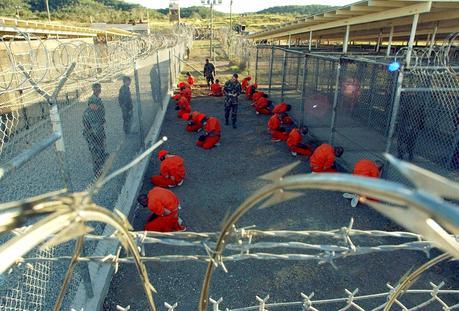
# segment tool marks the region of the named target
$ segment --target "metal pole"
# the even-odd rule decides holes
[[[210,57],[208,58],[212,59],[213,51],[213,1],[215,0],[210,0],[210,16],[211,14],[210,21]]]
[[[419,18],[419,13],[413,15],[413,20],[412,25],[409,42],[408,45],[408,50],[406,56],[406,67],[408,68],[410,67],[411,59],[414,43],[415,38],[416,34],[417,26]]]
[[[291,34],[289,34],[288,39],[288,46],[290,49],[291,45]]]
[[[389,131],[386,144],[386,148],[385,152],[390,154],[391,143],[392,145],[392,139],[394,135],[395,131],[398,114],[400,106],[400,102],[402,90],[402,86],[404,77],[404,68],[402,67],[399,74],[397,82],[396,92],[392,108],[392,114],[391,118]]]
[[[160,65],[159,51],[157,50],[156,54],[157,58],[158,77],[158,81],[159,95],[160,95],[159,98],[160,102],[159,103],[161,109],[163,108],[162,105],[162,100],[163,96],[162,91],[161,74]]]
[[[311,30],[309,33],[309,36],[308,49],[310,53],[312,50],[312,34],[313,34]]]
[[[144,135],[142,121],[142,112],[141,103],[140,88],[138,72],[138,66],[137,61],[134,61],[134,75],[136,94],[136,102],[138,117],[139,123],[139,127],[140,143],[142,150],[144,147]]]
[[[271,95],[272,81],[273,62],[274,58],[274,45],[272,45],[272,50],[270,62],[270,66],[269,79],[269,85],[268,94]]]
[[[436,22],[434,27],[430,42],[430,44],[428,54],[428,58],[430,58],[435,42],[436,36],[438,30],[438,26],[439,22]]]
[[[282,72],[282,76],[281,93],[281,101],[284,101],[285,83],[286,74],[287,58],[287,53],[284,49],[283,59]]]
[[[54,143],[61,139],[62,135],[54,132],[48,137],[38,142],[34,143],[31,147],[4,164],[0,169],[0,180],[7,175],[12,172],[17,170],[34,157],[39,154]]]
[[[394,26],[391,26],[390,31],[388,42],[388,44],[386,52],[386,57],[389,57],[391,52],[391,47],[393,38],[394,30]]]
[[[173,88],[174,82],[173,84],[172,65],[172,48],[169,48],[168,55],[169,53],[169,90]]]
[[[381,42],[382,40],[382,35],[383,33],[382,28],[379,33],[377,41],[376,52],[379,53],[380,49]]]
[[[336,121],[336,117],[338,101],[339,89],[340,74],[341,68],[341,61],[338,61],[337,67],[336,69],[335,88],[333,104],[332,113],[332,117],[330,131],[329,144],[333,144],[334,143],[334,139],[336,128],[335,130]]]
[[[255,82],[257,82],[258,73],[259,59],[258,61],[259,57],[259,48],[257,45],[256,50],[256,56],[255,71]]]
[[[296,75],[295,90],[298,90],[299,81],[300,71],[301,58],[303,57],[299,56],[297,58],[297,71]]]
[[[49,0],[45,0],[45,2],[47,13],[49,23],[51,21],[50,14],[49,4]]]
[[[343,54],[347,54],[348,50],[349,33],[350,31],[350,25],[347,25],[346,28],[346,30],[343,43]]]
[[[233,30],[232,15],[232,10],[233,0],[230,0],[230,33],[231,35]]]
[[[300,126],[303,126],[304,124],[304,112],[305,96],[306,90],[307,70],[307,55],[304,55],[303,60],[304,58],[303,77],[303,81],[302,86],[301,93],[300,114],[301,112]]]

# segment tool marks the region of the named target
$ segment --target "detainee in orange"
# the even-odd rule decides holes
[[[313,154],[310,158],[310,167],[312,172],[319,173],[325,173],[330,172],[328,173],[338,172],[335,165],[335,161],[336,157],[341,157],[344,151],[343,147],[334,147],[329,144],[322,144],[314,150]]]
[[[153,176],[150,179],[151,183],[155,186],[166,188],[172,188],[176,186],[182,186],[183,182],[186,175],[184,163],[184,159],[179,156],[171,154],[166,150],[161,150],[158,154],[158,160],[161,161],[160,170],[159,175]]]
[[[211,93],[208,94],[208,96],[212,96],[219,97],[223,96],[223,93],[222,88],[219,82],[219,79],[217,79],[216,78],[215,83],[212,84],[210,88],[211,89]]]
[[[288,145],[290,151],[293,156],[301,155],[306,156],[311,156],[312,152],[312,147],[309,145],[302,142],[304,136],[308,134],[308,127],[304,126],[300,128],[295,128],[291,130],[287,140],[287,147]]]
[[[373,178],[379,178],[381,174],[382,166],[383,166],[381,162],[377,161],[373,161],[368,159],[361,159],[355,164],[353,172],[353,175],[355,175]]]
[[[153,214],[149,216],[144,227],[144,231],[168,232],[179,231],[185,231],[186,227],[182,225],[182,219],[179,217],[180,203],[176,195],[169,190],[159,187],[155,187],[149,191],[148,196],[142,195],[138,197],[138,202],[143,206],[148,208]]]

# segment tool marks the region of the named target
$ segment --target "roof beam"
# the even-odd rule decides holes
[[[334,28],[349,25],[363,24],[378,21],[413,15],[419,13],[429,12],[431,8],[431,2],[426,2],[412,5],[401,8],[392,9],[366,15],[354,17],[332,22],[310,26],[305,28],[292,31],[288,33],[292,35],[297,34],[303,32],[320,30]]]
[[[414,4],[399,8],[390,9],[363,15],[351,17],[325,23],[321,23],[314,25],[309,25],[298,24],[290,30],[280,28],[269,32],[254,34],[249,38],[273,38],[291,35],[299,34],[303,32],[317,31],[334,28],[343,27],[347,25],[352,25],[365,24],[377,22],[381,24],[375,27],[380,28],[386,26],[393,26],[387,20],[413,15],[419,13],[429,12],[432,6],[430,1]],[[413,20],[409,17],[406,23],[407,25]],[[368,25],[361,25],[362,29],[367,29]],[[438,14],[442,15],[442,11]]]
[[[368,2],[368,6],[373,7],[402,7],[407,6],[405,5],[407,4],[402,1],[397,1],[379,0],[369,0]]]

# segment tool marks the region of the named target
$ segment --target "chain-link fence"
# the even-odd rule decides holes
[[[184,28],[175,28],[168,34],[154,34],[149,37],[136,37],[111,41],[99,38],[93,39],[41,40],[26,33],[18,32],[17,36],[2,38],[0,46],[1,61],[0,90],[0,202],[19,200],[65,188],[75,193],[92,188],[101,174],[108,174],[126,165],[145,148],[145,139],[153,129],[159,126],[155,118],[166,102],[180,70],[179,57],[185,53],[186,46],[191,46],[191,30]],[[59,293],[59,288],[51,284],[61,284],[69,263],[64,261],[25,265],[0,278],[0,310],[51,310]],[[103,185],[92,198],[97,204],[113,209],[126,182],[126,174],[122,174]],[[83,264],[76,269],[64,298],[63,309],[69,309],[81,280],[89,298],[94,292],[87,264]],[[48,250],[34,249],[32,253],[39,258],[49,258],[57,255],[66,256],[73,252],[76,242],[69,242]],[[83,254],[93,254],[99,243],[85,243]],[[93,232],[100,234],[104,232],[105,226],[96,224]],[[13,237],[9,234],[0,236],[2,244]]]
[[[276,102],[284,101],[292,105],[292,114],[297,123],[307,125],[316,139],[345,147],[342,164],[350,170],[359,159],[366,158],[384,160],[383,153],[387,152],[445,176],[457,178],[459,163],[458,127],[459,104],[458,100],[459,80],[456,74],[450,68],[426,67],[413,66],[409,69],[391,71],[387,67],[394,59],[368,55],[361,56],[357,53],[351,56],[343,56],[335,54],[309,53],[296,49],[272,46],[258,46],[256,54],[256,81],[260,87],[269,93],[271,98]],[[387,169],[384,175],[389,178],[402,179]],[[423,66],[423,61],[415,60]]]

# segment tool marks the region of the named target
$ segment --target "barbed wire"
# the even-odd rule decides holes
[[[268,307],[271,310],[288,307],[301,307],[301,310],[308,311],[319,311],[319,306],[324,306],[328,310],[330,305],[336,305],[336,309],[341,311],[348,310],[356,310],[363,311],[367,310],[376,311],[381,310],[388,304],[387,300],[396,288],[387,282],[386,287],[390,290],[386,292],[362,295],[358,295],[360,290],[358,288],[351,291],[347,289],[344,290],[346,296],[341,298],[319,299],[314,299],[315,293],[313,292],[308,295],[303,293],[300,294],[302,300],[289,302],[269,303],[270,296],[268,295],[263,298],[256,296],[258,304],[253,306],[237,308],[226,308],[225,311],[246,311],[257,310],[266,311]],[[459,290],[452,290],[442,289],[445,285],[445,281],[438,284],[430,282],[432,289],[409,289],[404,292],[404,296],[414,295],[418,296],[423,295],[431,296],[428,299],[411,306],[399,299],[396,300],[396,304],[403,310],[422,310],[426,307],[433,304],[441,306],[442,310],[454,310],[459,308],[459,303],[450,306],[439,296],[454,295],[459,295]],[[223,297],[217,300],[210,298],[209,300],[212,305],[212,310],[217,311],[224,311],[220,308],[223,303]],[[384,301],[375,307],[363,307],[363,302],[380,300]],[[166,302],[168,310],[175,310],[179,304],[177,303],[172,306]]]
[[[66,41],[56,39],[47,41],[55,44],[47,44],[38,37],[18,30],[15,35],[0,38],[0,43],[4,47],[6,63],[2,65],[2,71],[0,75],[0,95],[9,92],[27,89],[26,80],[19,69],[19,65],[23,66],[28,74],[38,83],[48,84],[61,77],[67,67],[74,62],[78,64],[69,80],[77,80],[85,79],[93,81],[105,79],[113,76],[132,65],[133,61],[144,57],[158,50],[174,46],[178,41],[191,34],[191,28],[181,26],[173,28],[166,33],[162,32],[155,32],[148,36],[135,36],[113,41],[106,42],[96,41],[92,44],[82,40]],[[27,46],[27,53],[20,51],[16,52],[17,48],[13,45],[17,42],[24,42]],[[3,102],[0,107],[5,107]]]
[[[407,47],[402,48],[398,50],[395,56],[395,59],[402,59],[406,57],[407,53],[411,53],[412,62],[410,65],[411,72],[419,74],[430,75],[442,73],[454,76],[459,78],[459,58],[457,54],[459,51],[458,41],[459,31],[458,32],[454,32],[447,36],[441,45],[432,45],[425,47],[416,47],[411,49]]]

